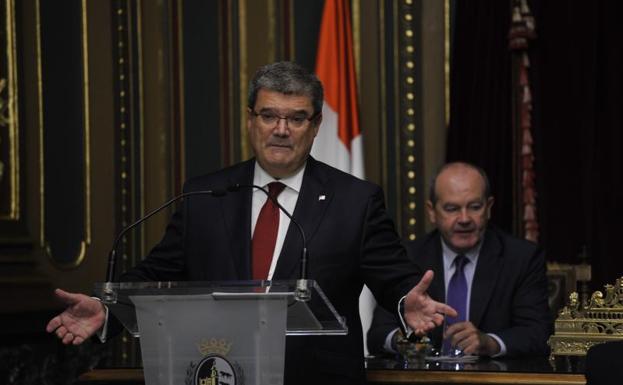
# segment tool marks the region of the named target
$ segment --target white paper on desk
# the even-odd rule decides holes
[[[466,355],[452,356],[446,355],[444,356],[429,356],[425,357],[425,361],[441,362],[458,363],[471,363],[476,362],[480,357],[476,355]]]

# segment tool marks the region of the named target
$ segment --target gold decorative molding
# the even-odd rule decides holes
[[[0,127],[6,128],[10,125],[11,119],[8,114],[8,108],[9,104],[8,98],[5,98],[3,94],[6,88],[6,78],[0,78]],[[0,152],[0,183],[2,183],[4,176],[5,164],[6,164],[3,160],[2,152]],[[0,135],[0,146],[2,146],[2,135]]]
[[[44,197],[45,191],[45,183],[44,172],[45,168],[44,155],[44,132],[43,93],[42,56],[41,28],[40,5],[40,0],[35,0],[36,47],[37,84],[38,112],[38,119],[39,167],[39,200],[40,204],[39,227],[39,246],[45,248],[45,201]]]
[[[20,172],[19,133],[19,111],[17,77],[15,21],[15,9],[14,0],[5,0],[3,9],[4,21],[4,35],[1,44],[3,44],[0,63],[0,149],[6,149],[6,155],[0,156],[0,186],[7,186],[0,190],[0,194],[8,194],[8,201],[0,206],[0,220],[16,221],[20,219]]]
[[[445,80],[444,84],[445,92],[445,119],[446,127],[449,126],[450,120],[450,111],[451,103],[450,99],[451,93],[450,87],[451,77],[451,33],[452,29],[450,19],[451,21],[451,11],[450,0],[444,0],[444,68]]]
[[[251,151],[249,147],[247,136],[247,104],[248,82],[248,70],[249,72],[247,49],[248,51],[247,40],[247,33],[250,33],[247,29],[248,18],[247,9],[248,9],[247,0],[239,1],[238,17],[239,15],[238,24],[239,31],[238,50],[239,64],[238,68],[239,84],[238,107],[239,125],[239,136],[240,154],[241,160],[247,159],[251,157]],[[275,25],[275,20],[274,15],[268,17],[272,27]],[[274,56],[274,44],[271,43],[272,53]],[[274,8],[273,2],[269,1],[269,5],[273,4],[272,8]],[[274,31],[274,28],[270,28],[269,31]]]
[[[398,200],[402,203],[402,233],[408,240],[414,240],[416,236],[417,217],[416,212],[417,205],[416,201],[417,195],[416,180],[419,176],[416,172],[417,141],[416,134],[416,34],[416,11],[412,0],[403,0],[397,8],[397,26],[396,30],[398,42],[398,69],[396,74],[398,78],[398,98],[395,102],[399,105],[397,137],[399,141],[397,148],[400,155],[399,161],[401,174],[397,179],[399,184],[397,190],[402,198]]]
[[[115,68],[114,75],[115,102],[114,121],[117,140],[115,144],[117,156],[115,160],[115,176],[120,204],[116,208],[116,229],[123,229],[133,222],[136,216],[145,212],[145,196],[141,192],[145,191],[145,128],[144,113],[145,109],[144,86],[143,29],[142,0],[127,1],[119,0],[113,3],[113,43],[114,47],[113,56]],[[123,237],[120,256],[121,272],[134,265],[145,252],[145,232],[139,229],[127,237]]]
[[[133,191],[131,183],[133,154],[131,149],[133,124],[132,117],[132,98],[136,90],[130,85],[133,79],[130,69],[133,62],[129,53],[130,43],[128,36],[134,32],[130,23],[132,8],[132,2],[115,2],[113,12],[114,16],[113,21],[116,33],[113,39],[115,50],[114,59],[115,57],[116,75],[115,80],[117,93],[115,97],[115,113],[116,117],[115,122],[118,139],[116,145],[119,154],[118,167],[115,178],[119,187],[120,204],[117,208],[118,228],[126,228],[131,222],[131,192]],[[121,240],[122,246],[121,260],[123,269],[128,268],[127,238],[125,237]]]
[[[148,29],[152,10],[146,10],[142,0],[116,0],[111,2],[113,52],[114,112],[115,150],[114,168],[115,188],[118,202],[115,206],[115,228],[119,231],[126,227],[145,211],[146,199],[144,192],[146,183],[145,168],[146,163],[145,126],[145,91],[145,78],[150,75],[144,71],[144,51],[150,44],[149,38],[143,31]],[[130,234],[122,238],[118,262],[119,272],[125,271],[136,264],[146,250],[146,232],[140,228]],[[138,342],[124,334],[113,345],[112,350],[115,356],[114,365],[131,366],[139,364],[138,355]],[[177,2],[179,16],[181,7],[182,2]],[[181,31],[179,37],[181,45]]]
[[[548,342],[551,348],[551,357],[559,355],[570,356],[574,355],[578,356],[585,355],[588,349],[593,345],[604,342],[623,339],[623,276],[612,285],[608,284],[604,285],[605,295],[600,291],[595,291],[591,296],[588,302],[582,305],[578,293],[570,293],[568,305],[561,309],[555,322],[555,332]]]
[[[388,144],[388,128],[387,119],[388,93],[387,86],[385,81],[380,81],[380,95],[379,100],[380,108],[381,136],[381,170],[388,170],[389,165]],[[387,72],[387,62],[385,53],[387,48],[386,42],[387,28],[385,5],[385,1],[380,1],[378,6],[379,22],[379,51],[380,55],[379,72],[379,77],[383,78]],[[388,171],[382,172],[382,186],[385,191],[389,191],[389,182]]]
[[[88,42],[88,25],[87,8],[88,0],[82,0],[81,27],[82,25],[82,56],[83,78],[83,97],[84,105],[83,110],[84,114],[83,118],[84,136],[84,172],[85,214],[84,218],[85,224],[84,246],[84,250],[81,254],[76,263],[80,264],[86,253],[86,248],[91,244],[91,184],[90,180],[91,176],[90,138],[91,127],[90,122],[90,94]]]
[[[138,95],[138,111],[133,113],[139,116],[138,122],[139,158],[140,170],[138,184],[137,188],[142,192],[146,190],[145,172],[144,168],[146,163],[145,152],[145,102],[144,88],[145,84],[144,78],[145,76],[144,72],[143,41],[145,34],[143,34],[143,17],[141,11],[143,8],[143,0],[136,0],[135,6],[136,20],[136,45],[137,75],[136,73],[138,84],[134,88]],[[140,255],[146,255],[145,237],[145,233],[140,231],[139,238]],[[136,204],[138,207],[138,213],[144,213],[146,208],[145,197],[143,194]],[[139,261],[130,261],[132,266]],[[131,9],[131,5],[128,5],[128,9]]]
[[[174,83],[177,83],[176,88],[177,101],[175,102],[178,113],[177,122],[173,122],[180,128],[177,131],[178,138],[176,151],[180,154],[178,156],[179,168],[177,171],[179,175],[179,181],[184,181],[187,179],[186,174],[186,138],[185,103],[185,68],[184,45],[184,31],[185,29],[184,22],[183,1],[177,1],[174,5],[176,8],[177,21],[178,25],[177,31],[173,33],[176,38],[175,46],[177,47],[176,51],[172,56],[177,62],[177,72]],[[174,185],[173,190],[176,194],[179,193],[178,186]]]

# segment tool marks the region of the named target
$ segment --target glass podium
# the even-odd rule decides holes
[[[331,335],[345,335],[348,331],[347,326],[315,281],[304,281],[310,297],[303,301],[298,294],[301,283],[293,280],[289,281],[170,282],[138,282],[100,283],[95,285],[95,293],[108,308],[110,313],[135,337],[140,337],[145,383],[149,385],[267,384],[282,385],[283,381],[286,336]]]

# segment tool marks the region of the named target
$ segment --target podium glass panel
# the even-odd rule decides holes
[[[128,282],[96,284],[95,291],[116,318],[136,337],[141,337],[141,347],[146,384],[274,384],[283,384],[285,335],[347,335],[347,327],[315,281],[306,282],[311,295],[309,301],[297,300],[297,281],[170,282]]]

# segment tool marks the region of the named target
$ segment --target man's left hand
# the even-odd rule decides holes
[[[417,285],[406,295],[404,304],[405,308],[404,320],[417,336],[422,336],[443,323],[445,315],[456,317],[457,313],[453,308],[445,304],[433,300],[426,292],[433,279],[434,275],[433,270],[428,270]]]
[[[497,341],[492,337],[482,332],[478,329],[469,321],[455,323],[449,326],[444,333],[444,338],[451,338],[451,345],[458,349],[462,350],[464,354],[470,355],[493,356],[500,352],[500,347]]]

